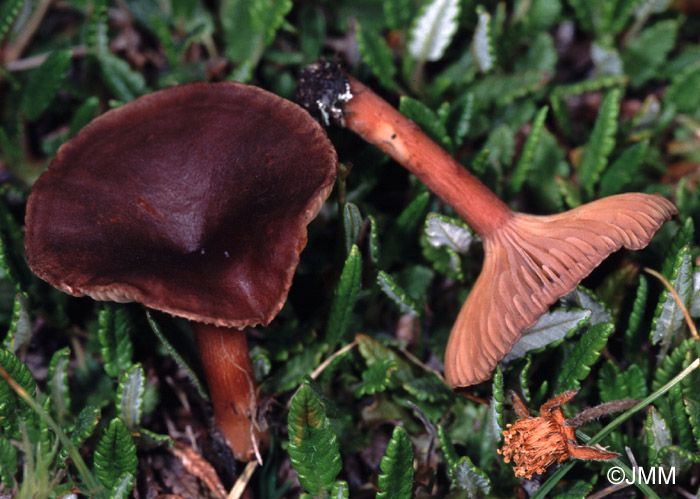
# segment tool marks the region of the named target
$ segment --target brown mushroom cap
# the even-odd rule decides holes
[[[306,242],[306,224],[316,216],[333,186],[337,160],[335,150],[318,124],[299,106],[258,88],[229,82],[191,84],[155,92],[98,117],[61,148],[43,175],[36,182],[29,197],[26,220],[26,248],[29,265],[38,276],[69,294],[123,302],[138,301],[149,307],[197,321],[231,327],[269,323],[283,305],[301,252]]]

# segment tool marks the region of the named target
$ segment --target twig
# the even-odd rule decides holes
[[[243,472],[239,477],[230,492],[227,499],[239,499],[245,490],[255,470],[258,465],[258,461],[250,461],[246,466]]]
[[[45,61],[49,54],[50,53],[44,53],[17,60],[10,61],[6,61],[4,65],[6,70],[10,72],[26,71],[27,70],[33,69],[41,65]],[[87,47],[83,46],[78,46],[71,48],[73,58],[74,57],[84,57],[88,52]]]

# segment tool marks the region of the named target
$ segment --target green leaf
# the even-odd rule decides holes
[[[4,428],[7,435],[15,438],[19,438],[19,426],[22,422],[29,427],[33,427],[35,423],[35,413],[24,401],[19,398],[4,378],[0,378],[0,427]],[[32,398],[36,398],[36,383],[32,374],[28,367],[23,363],[12,353],[6,350],[0,350],[0,364],[11,378]]]
[[[129,496],[134,484],[134,474],[126,472],[116,480],[115,484],[110,492],[109,499],[127,499]]]
[[[385,391],[389,385],[391,380],[391,374],[397,369],[397,365],[396,361],[389,359],[384,359],[370,365],[362,373],[362,383],[355,388],[355,396],[359,398],[365,395],[373,395],[377,393]]]
[[[349,487],[347,481],[336,481],[331,492],[330,499],[349,499],[350,495],[349,494]]]
[[[158,324],[153,318],[151,313],[148,310],[146,313],[147,319],[152,330],[168,353],[172,357],[194,385],[200,397],[207,401],[209,400],[208,391],[191,366],[164,333]]]
[[[397,306],[402,314],[406,315],[419,316],[422,308],[416,300],[409,296],[389,274],[383,271],[379,271],[377,278],[377,282],[381,289]]]
[[[140,363],[135,364],[121,376],[117,391],[117,410],[128,431],[135,431],[140,424],[143,408],[145,388],[145,374]]]
[[[86,406],[81,410],[76,419],[70,437],[70,441],[74,444],[76,448],[80,447],[93,433],[100,419],[101,411],[99,408],[91,406]],[[68,450],[62,447],[59,453],[59,461],[65,461],[68,457]]]
[[[378,231],[377,227],[377,223],[375,219],[372,215],[368,215],[368,219],[370,223],[370,232],[368,244],[369,250],[370,260],[374,265],[378,265],[380,258],[380,249]]]
[[[414,456],[413,445],[405,429],[400,426],[396,426],[386,450],[386,455],[381,459],[380,466],[383,473],[379,475],[378,480],[379,491],[376,495],[377,499],[402,499],[412,497],[413,481],[414,472],[413,465]]]
[[[662,342],[667,346],[676,332],[684,325],[684,316],[681,308],[676,301],[672,293],[664,289],[660,296],[652,323],[650,337],[654,345]],[[690,250],[689,246],[684,246],[676,255],[675,260],[669,281],[684,304],[689,300],[692,286],[692,271],[690,259]]]
[[[474,105],[474,95],[471,93],[466,93],[451,103],[450,114],[451,122],[455,123],[451,129],[453,132],[453,143],[456,148],[462,144],[470,129],[470,123],[472,118]]]
[[[695,268],[692,274],[692,288],[689,299],[688,310],[692,318],[696,318],[700,317],[700,269]]]
[[[26,0],[9,0],[0,5],[0,41],[1,43],[18,15]]]
[[[356,243],[363,225],[363,220],[360,212],[357,206],[352,203],[346,203],[343,208],[343,223],[345,238],[345,249],[347,254],[349,254],[354,244]]]
[[[393,350],[388,348],[379,341],[364,334],[358,334],[356,337],[358,344],[358,349],[368,366],[382,362],[386,359],[388,359],[396,363],[396,370],[393,374],[393,378],[402,384],[412,381],[414,377],[409,364]]]
[[[695,442],[696,450],[700,450],[700,401],[686,397],[684,400],[684,406],[687,417],[692,430],[693,437],[695,438]]]
[[[330,491],[342,466],[338,442],[329,420],[325,414],[325,407],[308,384],[304,382],[292,400],[288,415],[289,453],[292,465],[298,474],[299,482],[310,494],[317,495],[321,494],[323,490]]]
[[[96,56],[104,81],[116,99],[123,103],[129,102],[140,96],[145,94],[149,91],[144,78],[140,72],[133,71],[126,61],[108,52],[99,52]]]
[[[562,298],[561,302],[564,306],[577,308],[591,311],[591,316],[589,321],[589,325],[593,325],[605,322],[612,322],[613,318],[611,313],[603,302],[591,291],[581,286],[577,286],[572,292]]]
[[[14,478],[18,470],[17,450],[8,439],[3,436],[0,436],[0,478],[6,489],[13,489],[15,481]]]
[[[639,282],[630,314],[629,314],[627,330],[625,332],[625,347],[632,349],[637,343],[637,334],[644,315],[648,289],[648,282],[644,275],[639,275]]]
[[[136,447],[128,430],[120,418],[113,418],[98,441],[94,454],[94,464],[95,472],[100,481],[108,490],[112,490],[120,484],[125,474],[135,475],[138,463],[136,452]]]
[[[504,419],[503,415],[504,407],[504,398],[503,373],[500,363],[495,370],[492,382],[492,393],[491,402],[489,406],[489,418],[492,424],[492,428],[494,439],[500,443],[504,426]]]
[[[452,144],[444,123],[435,112],[420,101],[403,95],[400,100],[399,107],[400,112],[420,126],[430,137],[448,150],[452,148]]]
[[[600,353],[607,343],[608,338],[614,330],[614,325],[611,323],[599,323],[586,330],[564,361],[556,382],[557,387],[556,392],[561,393],[568,390],[577,389],[580,385],[580,381],[587,377],[590,371],[590,367],[595,363],[600,355]]]
[[[485,472],[475,466],[467,456],[460,459],[455,466],[450,468],[449,473],[452,480],[452,487],[467,492],[468,497],[477,497],[486,496],[490,493],[491,487],[490,480]]]
[[[640,142],[624,150],[617,160],[606,170],[601,179],[600,186],[599,196],[602,197],[608,196],[622,192],[632,181],[638,178],[641,172],[639,171],[643,164],[648,146],[647,142]]]
[[[104,362],[105,372],[111,377],[117,377],[125,370],[131,367],[132,363],[133,347],[131,339],[133,328],[127,307],[111,304],[104,304],[98,315],[99,327],[97,336],[101,347],[101,352]]]
[[[607,402],[624,399],[637,399],[646,397],[648,391],[644,373],[638,365],[633,364],[626,370],[621,372],[613,362],[607,360],[600,369],[598,379],[598,386],[600,393],[600,398],[601,402]]]
[[[253,30],[263,34],[262,42],[263,46],[269,45],[274,39],[277,31],[282,24],[287,13],[291,10],[293,5],[291,0],[252,0],[250,3],[250,16]]]
[[[446,247],[451,249],[458,253],[466,253],[476,238],[471,232],[466,224],[460,220],[435,213],[431,213],[426,217],[425,230],[426,240],[432,246],[436,248]]]
[[[370,69],[382,86],[389,90],[394,90],[396,86],[394,79],[396,72],[396,67],[394,63],[394,55],[391,49],[380,34],[369,28],[358,25],[356,33],[358,48],[362,60]]]
[[[684,69],[672,77],[672,83],[667,89],[664,98],[665,101],[675,106],[677,111],[691,113],[697,109],[700,105],[700,92],[696,92],[700,85],[700,64],[697,63]]]
[[[68,367],[70,360],[70,348],[66,347],[55,352],[52,357],[49,366],[47,376],[47,389],[57,418],[60,423],[65,422],[70,413],[71,400],[68,383]]]
[[[31,320],[29,312],[29,298],[26,293],[22,292],[16,295],[13,308],[12,318],[8,332],[4,342],[4,347],[15,354],[28,344],[31,337]]]
[[[683,398],[683,387],[680,383],[675,385],[669,390],[668,395],[669,404],[671,409],[671,417],[669,423],[673,429],[673,434],[681,446],[687,449],[693,449],[694,443],[692,433],[692,429],[685,411],[685,406]],[[693,359],[689,354],[683,367],[687,367]]]
[[[411,8],[411,0],[382,0],[382,5],[384,17],[384,20],[389,28],[394,30],[399,29],[405,26],[411,18],[412,11]]]
[[[26,88],[23,94],[23,99],[21,103],[21,108],[29,121],[35,121],[49,106],[62,86],[67,74],[72,58],[72,51],[67,49],[52,52],[46,59],[43,64],[32,73]]]
[[[568,337],[578,331],[589,321],[592,313],[588,310],[576,310],[556,309],[541,316],[537,323],[523,332],[522,336],[515,344],[511,350],[502,361],[507,363],[524,356],[531,351],[537,351],[547,346],[556,346],[562,342],[564,338]]]
[[[362,260],[361,255],[357,246],[353,244],[350,250],[334,293],[328,320],[326,335],[326,342],[331,348],[339,341],[345,341],[345,337],[348,329],[352,312],[359,292],[361,288],[362,266]]]
[[[439,442],[449,469],[451,469],[458,464],[459,457],[455,450],[454,445],[447,432],[442,424],[437,424],[437,430]]]
[[[651,79],[655,77],[661,67],[667,61],[668,55],[675,45],[678,28],[678,22],[674,20],[663,20],[645,29],[629,42],[623,55],[623,59],[626,73],[630,78],[630,85],[634,88],[638,88]]]
[[[326,19],[320,6],[309,3],[303,3],[298,11],[299,35],[299,47],[306,61],[312,61],[319,58],[326,35]]]
[[[615,146],[615,135],[617,131],[617,122],[622,94],[621,89],[613,89],[608,92],[603,101],[592,133],[589,142],[584,151],[579,169],[579,176],[581,185],[590,200],[593,196],[593,190],[606,166],[610,154]]]
[[[460,0],[430,0],[423,8],[411,28],[409,37],[408,50],[413,59],[420,62],[429,61],[436,61],[441,58],[457,30],[460,11]]]
[[[72,120],[71,121],[68,136],[71,137],[88,124],[93,119],[97,116],[99,105],[99,100],[96,96],[91,96],[84,101],[77,110]]]
[[[548,107],[543,107],[538,113],[533,122],[532,126],[522,150],[520,158],[513,172],[509,186],[511,195],[514,195],[520,191],[532,168],[536,148],[538,144],[540,135],[548,112]]]
[[[666,422],[652,405],[648,413],[645,426],[646,443],[648,446],[650,463],[655,463],[657,458],[658,452],[664,447],[670,446],[672,442],[671,434],[668,426]]]
[[[495,66],[495,53],[493,47],[493,43],[490,24],[491,22],[491,17],[489,13],[485,11],[483,7],[478,6],[476,10],[478,21],[473,37],[471,47],[471,51],[478,68],[482,73],[487,73]]]

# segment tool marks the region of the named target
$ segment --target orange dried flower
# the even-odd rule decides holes
[[[519,418],[514,424],[508,424],[507,429],[503,431],[504,441],[503,448],[496,451],[503,456],[505,463],[513,461],[515,474],[519,477],[531,478],[533,474],[543,473],[549,466],[556,462],[560,463],[569,458],[592,460],[610,460],[620,455],[600,448],[578,445],[575,439],[574,428],[586,421],[605,413],[625,408],[635,401],[623,401],[601,405],[568,421],[563,414],[561,407],[575,396],[577,391],[573,390],[564,393],[546,402],[540,407],[540,417],[531,417],[528,410],[518,396],[512,392],[513,404]]]

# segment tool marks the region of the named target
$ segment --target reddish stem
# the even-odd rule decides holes
[[[244,330],[224,328],[195,322],[191,322],[197,339],[217,424],[232,450],[236,459],[242,461],[249,461],[259,456],[260,449],[266,445],[268,437],[266,430],[258,423],[258,409],[257,390]]]
[[[349,76],[352,98],[343,106],[345,126],[392,157],[410,171],[435,194],[447,203],[482,237],[487,237],[511,218],[513,214],[509,207],[443,149],[422,132],[419,127],[363,84]]]

